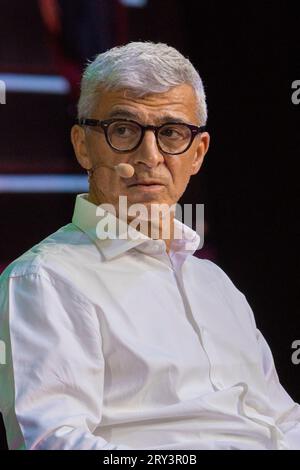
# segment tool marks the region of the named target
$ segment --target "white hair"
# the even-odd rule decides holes
[[[201,125],[205,125],[207,120],[207,107],[203,84],[199,74],[190,61],[174,48],[162,43],[147,42],[131,42],[123,46],[118,46],[96,56],[96,58],[88,64],[83,74],[81,82],[81,91],[78,106],[78,118],[88,118],[93,111],[101,90],[130,89],[138,97],[151,93],[159,93],[168,91],[173,86],[184,84],[190,85],[194,90],[198,106],[198,115]]]

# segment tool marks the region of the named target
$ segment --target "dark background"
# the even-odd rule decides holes
[[[204,203],[209,229],[206,240],[215,250],[214,260],[221,266],[247,298],[254,312],[258,326],[270,344],[281,383],[295,400],[300,402],[300,367],[291,363],[291,343],[300,337],[299,302],[299,258],[298,193],[299,125],[300,107],[291,103],[291,82],[300,78],[298,32],[300,23],[299,8],[291,2],[267,1],[247,1],[242,3],[213,1],[150,0],[145,8],[122,8],[112,1],[112,10],[101,2],[107,9],[101,21],[109,25],[106,39],[93,40],[85,49],[91,55],[94,44],[103,44],[103,48],[133,40],[162,41],[174,46],[190,58],[199,71],[206,88],[209,115],[208,128],[211,135],[211,146],[200,174],[192,178],[190,185],[181,202]],[[0,24],[0,71],[21,70],[54,73],[64,70],[74,84],[71,97],[48,97],[8,95],[6,105],[0,107],[1,140],[0,145],[0,174],[39,173],[80,173],[67,138],[74,114],[77,70],[82,70],[85,51],[68,50],[68,36],[54,39],[46,32],[35,1],[19,2],[24,7],[12,10],[14,2],[0,1],[2,6]],[[0,263],[6,264],[59,227],[70,221],[74,203],[74,194],[6,194],[0,192],[1,230]],[[69,55],[69,68],[63,68],[60,54]],[[22,41],[25,31],[28,41]],[[28,19],[32,26],[29,34]],[[63,49],[57,52],[58,43]],[[75,0],[72,5],[83,3]]]

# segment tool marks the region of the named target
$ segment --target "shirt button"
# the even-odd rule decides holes
[[[160,253],[162,251],[162,247],[160,243],[155,243],[153,246],[153,252],[156,253]]]

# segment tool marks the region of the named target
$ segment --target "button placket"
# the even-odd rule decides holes
[[[222,382],[212,379],[212,365],[211,360],[209,356],[205,347],[205,343],[203,339],[205,332],[204,328],[199,325],[195,319],[195,315],[193,313],[191,305],[189,300],[188,295],[184,286],[182,266],[183,263],[181,263],[176,267],[176,263],[174,263],[174,255],[172,262],[173,270],[173,274],[177,284],[178,289],[180,293],[185,309],[187,321],[188,321],[195,332],[196,333],[205,356],[207,360],[208,367],[209,373],[209,378],[213,389],[218,390],[223,388]]]

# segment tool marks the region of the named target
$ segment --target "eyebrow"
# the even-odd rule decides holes
[[[142,115],[137,112],[137,113],[132,112],[128,110],[119,108],[121,109],[116,109],[109,113],[108,117],[109,119],[114,118],[125,118],[134,120],[143,121]],[[175,123],[175,122],[187,124],[189,123],[185,120],[179,117],[173,116],[175,115],[164,114],[163,116],[159,117],[159,123],[163,124],[166,123]]]

